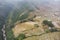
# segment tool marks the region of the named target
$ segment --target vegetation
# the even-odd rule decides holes
[[[25,35],[26,34],[21,34],[15,39],[18,40],[22,40],[26,38]]]
[[[43,25],[48,25],[48,29],[44,30],[47,32],[50,32],[48,31],[53,32],[57,31],[57,30],[52,23],[52,21],[44,20],[43,23]]]
[[[19,22],[24,21],[25,21],[29,19],[28,16],[29,18],[29,13],[33,11],[33,8],[32,10],[30,6],[30,9],[28,3],[26,4],[25,2],[22,7],[18,9],[16,8],[13,9],[9,14],[6,20],[6,24],[4,25],[6,25],[6,29],[4,30],[6,30],[7,40],[15,40],[12,30],[12,29],[17,21],[21,21]],[[24,35],[22,33],[18,38],[18,40],[22,40],[24,37]],[[22,37],[21,38],[21,36],[22,36]]]
[[[51,33],[46,33],[42,35],[34,36],[29,37],[24,39],[25,40],[60,40],[60,34],[59,36],[60,32],[53,32]]]
[[[48,33],[51,31],[47,29],[46,28],[45,32]]]
[[[39,25],[38,24],[34,24],[35,27],[39,27]]]
[[[58,31],[54,28],[54,25],[52,24],[52,21],[44,20],[43,23],[44,26],[46,25],[52,29],[47,29],[45,30],[46,32],[43,32],[43,28],[42,25],[35,24],[37,22],[32,19],[36,17],[36,15],[35,16],[29,17],[30,12],[34,11],[33,8],[26,2],[26,3],[23,3],[23,5],[22,4],[20,8],[18,7],[18,8],[15,8],[13,10],[11,10],[11,12],[8,15],[7,19],[4,18],[4,17],[0,16],[0,40],[3,40],[3,35],[2,35],[3,33],[2,33],[2,27],[3,27],[3,25],[6,25],[5,31],[6,31],[6,38],[7,38],[7,40],[24,40],[27,39],[27,40],[52,40],[53,39],[53,40],[55,39],[55,40],[60,40],[59,37],[60,37],[59,33],[60,34],[60,32],[55,32],[55,31]],[[24,27],[22,27],[23,30],[22,30],[22,35],[20,30],[18,31],[15,30],[17,35],[17,32],[20,32],[20,33],[19,33],[20,35],[19,35],[15,38],[15,33],[13,34],[12,28],[17,27],[15,25],[16,22],[18,22],[18,23],[22,23],[22,22],[31,21],[35,23],[30,23],[33,24],[33,27],[29,25],[28,25],[29,26],[30,29],[28,30],[27,28],[29,27],[27,27],[25,28],[25,26],[23,25]],[[38,9],[35,5],[33,7],[35,6],[36,9]],[[28,38],[33,37],[31,39]],[[36,11],[37,14],[38,10]],[[40,22],[40,19],[38,23]],[[30,22],[26,24],[29,24]],[[20,26],[18,28],[15,29],[18,29]],[[34,29],[33,27],[35,27]],[[49,33],[51,31],[51,33]],[[47,33],[46,35],[45,33]],[[56,34],[58,34],[56,35]],[[35,39],[35,38],[37,38]],[[47,38],[49,38],[47,39]],[[51,39],[51,38],[53,38]],[[33,4],[32,4],[33,5]],[[35,13],[35,12],[34,13]],[[32,27],[32,28],[31,27]],[[39,27],[39,28],[38,28]],[[41,27],[41,28],[40,28]],[[27,29],[27,30],[26,29]],[[55,33],[54,32],[55,32]],[[55,36],[56,36],[56,37]]]
[[[53,26],[52,21],[44,20],[43,23],[44,25],[48,25],[50,27],[54,27],[54,24]]]

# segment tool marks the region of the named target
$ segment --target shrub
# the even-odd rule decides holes
[[[48,31],[54,32],[58,31],[58,30],[54,28],[53,30],[53,28],[50,30]]]
[[[51,31],[48,29],[46,29],[45,32],[48,33]]]
[[[35,27],[39,27],[39,25],[38,24],[34,24]]]

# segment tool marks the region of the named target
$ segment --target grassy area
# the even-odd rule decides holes
[[[53,33],[48,33],[38,36],[40,35],[36,36],[29,37],[25,39],[23,40],[48,40],[46,39],[51,40],[60,40],[60,32],[51,32]]]

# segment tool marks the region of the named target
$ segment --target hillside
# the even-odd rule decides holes
[[[6,1],[0,0],[0,39],[2,40],[6,39],[4,40],[60,40],[60,1],[58,0],[4,0]],[[49,39],[46,39],[47,38]]]
[[[15,38],[18,38],[18,37],[22,33],[22,34],[25,34],[26,38],[22,40],[47,40],[48,37],[48,40],[60,40],[60,28],[59,27],[60,27],[60,26],[59,27],[55,27],[55,28],[59,28],[59,32],[57,31],[56,32],[50,32],[50,31],[48,31],[49,30],[49,27],[45,26],[42,25],[43,20],[49,20],[46,18],[43,19],[43,17],[37,17],[33,19],[34,20],[34,22],[31,21],[28,21],[28,22],[18,23],[14,28],[12,28],[12,30]],[[48,33],[46,33],[46,29],[48,31]],[[58,24],[57,24],[58,25]]]

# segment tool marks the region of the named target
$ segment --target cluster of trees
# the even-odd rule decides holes
[[[52,21],[44,20],[43,23],[44,25],[48,25],[50,27],[54,27],[54,24],[53,26]]]
[[[54,26],[54,24],[52,24],[52,21],[44,20],[43,23],[43,25],[47,25],[50,32],[51,31],[52,32],[57,31],[57,30]],[[46,30],[47,32],[49,31],[47,30]]]

